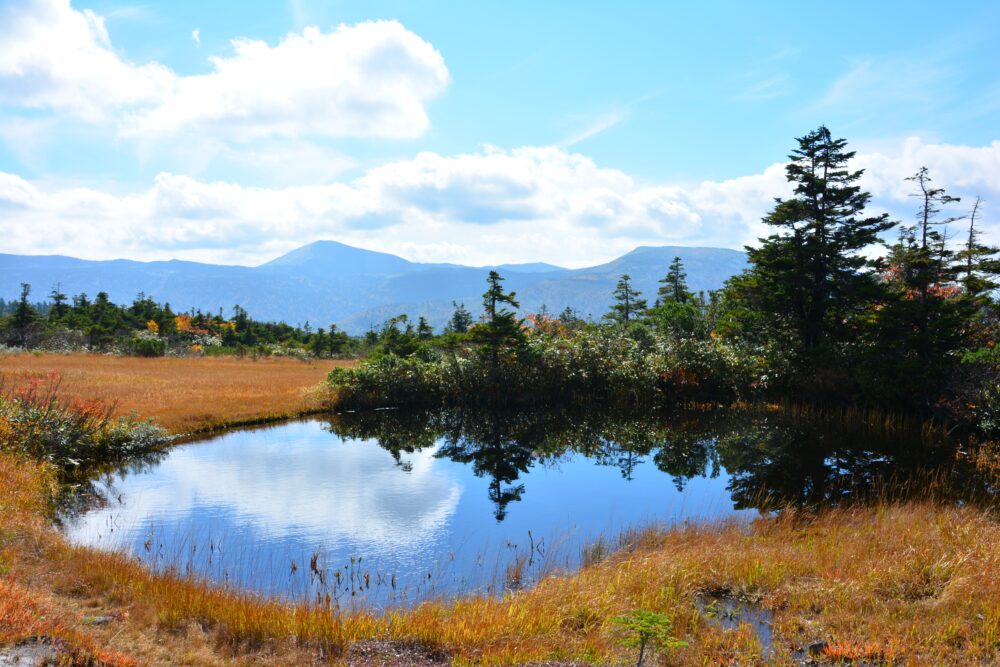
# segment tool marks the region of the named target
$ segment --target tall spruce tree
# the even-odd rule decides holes
[[[774,208],[762,221],[778,230],[774,235],[760,239],[760,247],[747,247],[751,268],[749,274],[740,284],[751,292],[749,302],[772,318],[784,321],[795,334],[804,353],[818,362],[822,348],[848,339],[850,315],[864,309],[877,295],[877,284],[870,272],[864,270],[871,264],[860,252],[878,241],[878,235],[894,225],[886,215],[867,216],[864,212],[871,196],[857,185],[864,171],[848,169],[848,163],[856,153],[846,150],[846,140],[833,138],[825,125],[797,140],[799,146],[791,153],[786,172],[786,179],[796,185],[791,199],[777,199]]]
[[[625,324],[635,319],[647,309],[647,301],[641,298],[641,292],[632,288],[631,277],[627,274],[623,274],[619,280],[613,293],[615,301],[605,318],[618,323]]]
[[[471,314],[464,305],[453,301],[454,310],[452,315],[444,330],[445,333],[466,334],[473,323],[473,319]]]
[[[515,292],[505,292],[502,285],[503,278],[495,271],[490,271],[487,279],[488,289],[483,295],[484,321],[475,326],[471,331],[474,340],[484,345],[485,350],[490,359],[494,370],[498,364],[501,351],[519,346],[523,342],[522,321],[516,317],[515,312],[505,307],[519,308]]]
[[[874,355],[865,365],[868,371],[876,374],[882,400],[889,399],[914,407],[925,408],[941,397],[961,355],[957,353],[969,344],[972,325],[980,317],[977,297],[963,289],[961,281],[963,262],[948,246],[947,225],[961,218],[946,215],[948,207],[960,200],[947,194],[943,188],[933,186],[928,168],[922,167],[915,175],[907,179],[916,185],[913,195],[919,202],[914,225],[900,227],[899,241],[889,248],[888,264],[883,281],[887,297],[872,319],[876,327]]]
[[[969,216],[969,223],[962,249],[954,255],[957,261],[955,269],[969,298],[977,299],[1000,287],[996,279],[1000,276],[1000,248],[986,245],[980,242],[981,231],[975,226],[982,207],[982,199],[977,196]]]
[[[662,284],[658,291],[657,301],[657,305],[670,301],[681,303],[686,303],[693,298],[693,294],[689,290],[686,281],[687,275],[684,269],[683,262],[679,256],[675,256],[670,264],[667,275],[659,281]]]
[[[52,302],[52,307],[49,313],[49,317],[50,321],[58,321],[65,317],[71,308],[67,303],[68,299],[67,295],[61,292],[61,284],[57,283],[52,289],[49,297]]]
[[[28,346],[31,330],[39,316],[29,301],[31,290],[31,285],[27,283],[21,283],[21,293],[15,310],[12,317],[12,323],[15,337],[14,340],[15,344],[23,347]]]

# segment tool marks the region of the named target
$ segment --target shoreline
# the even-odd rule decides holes
[[[12,646],[43,637],[77,665],[94,658],[98,664],[282,664],[297,663],[378,664],[543,664],[552,665],[629,663],[631,653],[619,645],[612,618],[634,608],[655,608],[672,616],[675,635],[689,642],[689,647],[670,654],[671,665],[727,661],[799,664],[810,655],[809,646],[820,646],[813,657],[827,661],[866,660],[888,664],[988,664],[1000,655],[1000,523],[994,514],[973,508],[914,501],[824,510],[814,515],[796,511],[755,520],[743,531],[717,522],[644,533],[633,545],[575,572],[552,575],[528,589],[496,599],[471,596],[378,614],[363,612],[335,614],[323,604],[283,602],[240,591],[229,591],[175,574],[152,572],[130,557],[72,545],[44,521],[52,477],[40,464],[0,454],[0,470],[7,481],[0,492],[3,511],[0,592],[0,656]],[[736,601],[767,613],[774,642],[773,661],[749,617],[728,628],[717,625],[706,612],[705,596]],[[287,416],[262,415],[241,424],[227,422],[175,440],[285,421]],[[27,607],[49,620],[19,619],[12,611]]]

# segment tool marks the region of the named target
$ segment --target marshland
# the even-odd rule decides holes
[[[823,127],[799,139],[787,176],[800,184],[799,197],[778,202],[765,222],[795,234],[775,234],[749,250],[749,267],[709,294],[692,292],[679,256],[667,268],[652,306],[624,274],[601,322],[574,312],[519,314],[520,302],[498,271],[488,271],[479,318],[458,303],[442,332],[402,314],[361,336],[256,322],[242,309],[233,320],[196,312],[179,315],[144,295],[128,306],[80,297],[31,305],[27,284],[3,323],[11,341],[34,348],[4,355],[0,408],[5,486],[3,642],[79,664],[333,662],[395,664],[761,663],[989,664],[1000,652],[998,487],[997,249],[980,244],[972,217],[965,244],[952,242],[934,226],[942,206],[956,204],[920,170],[912,179],[924,194],[920,226],[900,228],[899,239],[876,261],[858,254],[896,226],[884,216],[862,217],[867,200],[844,165],[853,155]],[[52,349],[98,321],[106,323],[85,352]]]
[[[827,5],[634,3],[235,3],[0,0],[0,552],[0,663],[94,667],[187,665],[866,666],[1000,665],[1000,174],[998,4],[975,0],[930,13],[896,2]]]

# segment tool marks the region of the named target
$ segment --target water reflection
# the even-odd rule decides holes
[[[945,439],[898,422],[888,425],[867,420],[848,421],[836,415],[791,416],[774,409],[752,411],[693,411],[665,414],[646,414],[551,412],[383,411],[334,415],[328,428],[339,436],[374,440],[402,466],[409,465],[405,457],[430,447],[438,447],[436,456],[471,465],[476,475],[489,479],[489,495],[497,522],[506,518],[509,503],[522,499],[526,487],[517,481],[532,467],[572,454],[586,457],[599,465],[617,467],[624,481],[632,480],[638,467],[650,461],[658,471],[668,475],[679,493],[692,478],[717,478],[723,469],[728,472],[728,490],[736,509],[768,509],[782,505],[817,506],[835,504],[914,479],[949,462],[955,447]]]
[[[172,449],[160,458],[106,474],[89,482],[104,502],[100,507],[79,503],[65,512],[67,533],[78,542],[130,551],[158,568],[174,568],[227,584],[291,596],[330,596],[335,603],[362,600],[370,604],[396,604],[472,590],[495,591],[522,584],[554,568],[575,567],[587,542],[641,524],[750,516],[778,505],[836,503],[865,494],[889,476],[902,480],[946,457],[951,449],[910,430],[821,418],[790,417],[776,412],[693,411],[667,415],[552,412],[454,412],[383,411],[348,414],[226,434]]]

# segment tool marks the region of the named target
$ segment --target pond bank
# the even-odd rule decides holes
[[[765,661],[765,651],[774,651],[771,664],[799,664],[803,647],[818,646],[816,659],[939,665],[992,664],[1000,658],[1000,522],[984,510],[921,501],[822,511],[816,515],[792,511],[745,525],[714,523],[639,534],[624,548],[573,574],[548,578],[534,587],[503,598],[463,598],[381,615],[366,613],[331,615],[324,601],[291,605],[236,591],[223,591],[172,573],[154,574],[133,559],[70,545],[47,522],[53,476],[44,466],[5,455],[0,456],[0,566],[0,643],[6,646],[35,642],[55,646],[78,665],[92,658],[104,664],[301,664],[346,659],[351,664],[408,664],[417,656],[431,664],[510,664],[635,663],[632,651],[621,646],[614,617],[640,607],[655,610],[673,619],[673,635],[690,644],[670,654],[670,664],[752,663]],[[763,647],[754,622],[729,627],[705,614],[705,595],[742,601],[770,613],[772,648]]]
[[[43,512],[46,481],[43,467],[0,456],[0,472],[19,487],[3,486],[5,574],[0,581],[0,642],[11,645],[43,637],[79,654],[97,656],[107,664],[256,664],[326,661],[333,656],[358,656],[354,644],[395,651],[401,646],[420,646],[423,655],[445,656],[446,662],[502,664],[627,663],[631,654],[620,645],[613,617],[637,608],[655,609],[673,619],[673,633],[690,644],[672,655],[671,664],[762,660],[773,651],[773,664],[794,664],[803,647],[822,646],[823,656],[903,664],[989,664],[996,661],[1000,631],[1000,522],[981,510],[917,502],[802,514],[792,511],[747,525],[720,523],[636,534],[627,546],[574,574],[543,579],[537,586],[502,598],[468,597],[381,615],[363,612],[335,615],[321,602],[287,604],[236,591],[225,591],[170,573],[153,574],[132,558],[72,546],[47,526]],[[724,625],[706,613],[705,595],[742,601],[769,612],[772,646],[764,646],[754,622]],[[29,601],[36,615],[17,616]]]

